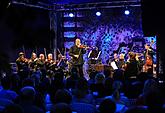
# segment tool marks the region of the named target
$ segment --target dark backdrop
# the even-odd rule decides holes
[[[7,4],[0,4],[1,5],[0,10],[1,10],[0,17],[0,56],[4,56],[8,57],[9,61],[10,62],[14,62],[18,55],[18,52],[23,51],[23,46],[25,49],[26,55],[29,57],[32,51],[38,51],[38,53],[39,53],[43,52],[44,48],[50,49],[51,47],[51,41],[53,37],[52,37],[50,29],[49,16],[49,12],[45,10],[36,8],[28,7],[17,5],[13,5],[13,4],[8,7],[7,8]]]

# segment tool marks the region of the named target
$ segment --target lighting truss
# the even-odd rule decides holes
[[[139,0],[125,1],[119,1],[103,2],[91,3],[75,4],[63,4],[49,3],[45,3],[38,0],[38,2],[30,2],[34,0],[29,1],[31,0],[12,0],[11,3],[13,4],[22,5],[30,7],[34,7],[43,9],[47,10],[58,11],[66,11],[73,10],[71,11],[76,10],[74,11],[79,10],[80,10],[99,9],[97,8],[102,9],[115,8],[119,7],[139,7],[141,6],[141,2]]]
[[[46,10],[52,10],[51,7],[51,5],[47,3],[39,2],[40,1],[36,2],[33,2],[33,0],[12,0],[11,3],[12,4],[18,5],[22,5],[27,7],[31,7],[38,8]]]

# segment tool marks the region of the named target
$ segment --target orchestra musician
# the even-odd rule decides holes
[[[46,69],[45,62],[45,58],[44,54],[40,54],[38,59],[37,62],[37,72],[38,70],[42,73],[40,73],[41,75],[41,79],[45,78],[46,76]]]
[[[45,58],[44,54],[40,54],[38,59],[37,62],[37,69],[41,69],[39,70],[45,69]]]
[[[31,57],[28,62],[30,71],[33,72],[35,72],[37,67],[37,63],[38,59],[36,53],[32,52]]]
[[[62,54],[59,54],[58,57],[58,61],[57,66],[65,70],[65,69],[68,65],[67,59],[65,55],[64,57]]]
[[[136,58],[136,53],[132,52],[129,52],[128,54],[129,56],[127,57],[129,57],[125,65],[125,74],[124,72],[126,79],[134,78],[132,77],[137,77],[137,76],[139,73],[139,63]]]
[[[125,68],[125,57],[124,59],[125,55],[126,54],[121,53],[119,56],[119,61],[118,59],[117,64],[118,68],[124,70]]]
[[[23,52],[20,52],[19,55],[20,56],[16,59],[17,71],[20,78],[22,80],[28,77],[29,72],[28,63],[28,59],[26,58],[25,57]]]
[[[115,62],[116,66],[117,64],[117,63],[119,60],[117,51],[113,51],[113,56],[112,56],[107,60],[107,64],[109,64],[110,66],[111,62]]]
[[[53,54],[51,53],[49,53],[47,59],[45,61],[46,70],[49,70],[54,71],[56,66],[56,63],[53,59]]]
[[[75,44],[71,47],[69,51],[69,55],[71,56],[71,64],[73,69],[73,67],[76,68],[79,73],[79,76],[82,77],[83,77],[83,67],[84,61],[83,56],[86,52],[86,47],[85,47],[81,44],[81,40],[77,38],[75,41]]]
[[[153,73],[153,56],[155,53],[154,49],[150,46],[152,45],[146,44],[145,47],[144,55],[145,61],[144,68],[145,70],[143,71]]]

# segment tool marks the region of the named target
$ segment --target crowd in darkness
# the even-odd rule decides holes
[[[140,72],[137,76],[137,78],[126,78],[122,70],[104,70],[104,72],[91,71],[89,74],[90,80],[78,76],[79,74],[75,68],[72,68],[70,72],[67,76],[64,74],[63,70],[59,68],[53,75],[52,79],[49,80],[48,73],[43,77],[42,73],[38,73],[36,72],[24,79],[20,79],[20,77],[18,74],[14,73],[10,75],[2,76],[0,81],[1,85],[0,92],[0,113],[44,113],[48,112],[55,113],[70,113],[74,112],[79,113],[156,113],[154,112],[164,113],[165,107],[164,87],[164,85],[157,78],[153,78],[149,73]],[[39,76],[40,79],[36,80]]]

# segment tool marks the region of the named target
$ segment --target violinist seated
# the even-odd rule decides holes
[[[119,69],[124,70],[125,68],[125,57],[124,59],[125,55],[126,54],[121,53],[119,56],[119,61],[118,59],[117,65]]]
[[[66,56],[64,56],[61,54],[59,54],[58,57],[58,61],[57,66],[63,69],[64,69],[68,66],[68,62],[67,61]]]
[[[54,71],[56,66],[56,62],[53,60],[53,56],[50,52],[48,55],[48,57],[45,61],[46,70],[50,70]]]
[[[19,56],[16,61],[17,69],[18,74],[21,80],[22,80],[28,77],[29,68],[28,67],[28,59],[26,59],[23,52],[21,52],[20,51]]]
[[[41,69],[39,70],[45,69],[45,58],[44,54],[40,54],[37,62],[37,68],[38,70]]]
[[[36,53],[33,52],[30,59],[28,63],[29,65],[29,67],[32,72],[36,71],[38,58],[37,57]]]
[[[19,56],[16,61],[17,67],[17,71],[24,71],[27,67],[28,69],[28,59],[26,59],[23,52],[21,52],[20,51]]]

